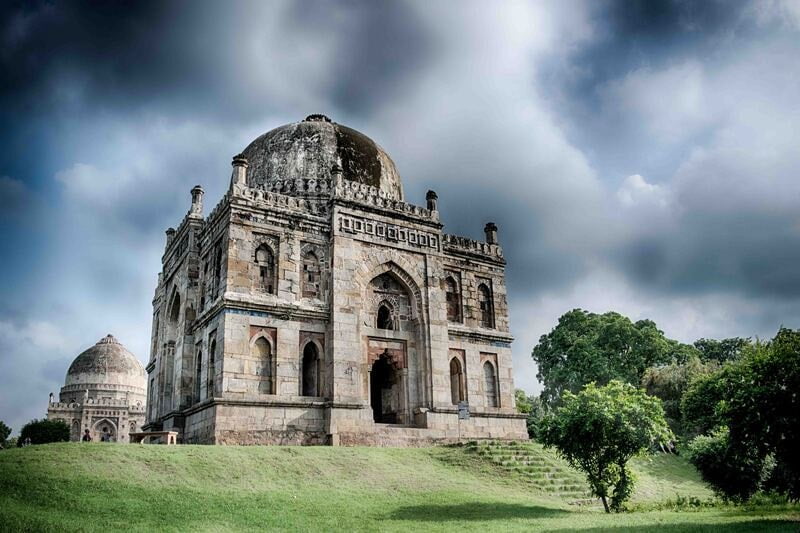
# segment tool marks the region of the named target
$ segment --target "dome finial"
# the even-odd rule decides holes
[[[330,118],[323,114],[309,114],[304,120],[304,122],[326,122],[331,123],[332,121]]]
[[[120,344],[118,340],[111,334],[110,333],[106,335],[106,336],[99,340],[97,344]]]

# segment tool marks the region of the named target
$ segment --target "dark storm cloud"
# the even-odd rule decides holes
[[[214,42],[215,24],[223,28],[230,17],[229,10],[192,9],[193,3],[135,2],[27,2],[6,5],[2,17],[2,36],[3,40],[2,69],[9,74],[0,94],[4,104],[13,102],[17,110],[36,113],[61,112],[74,106],[79,110],[95,112],[104,107],[141,107],[167,98],[175,104],[219,86],[226,72],[215,69],[223,66],[215,52],[219,45]],[[207,60],[213,61],[215,68],[209,69]]]
[[[287,22],[312,40],[325,33],[339,45],[332,57],[329,78],[326,83],[332,103],[339,109],[354,116],[364,115],[395,99],[413,83],[416,73],[433,59],[434,49],[433,37],[418,13],[409,4],[398,2],[360,2],[349,1],[341,3],[320,3],[317,9],[308,9],[307,4],[295,3],[287,17]]]
[[[719,217],[696,212],[681,222],[680,228],[686,231],[671,232],[627,243],[619,250],[610,254],[632,281],[648,289],[689,296],[720,292],[739,293],[749,297],[768,298],[778,300],[797,300],[800,296],[800,270],[794,267],[800,263],[800,232],[797,227],[797,217],[789,217],[768,213],[748,213],[738,212]]]
[[[698,2],[689,0],[632,0],[606,2],[603,9],[596,9],[593,21],[599,32],[598,39],[591,44],[579,50],[573,57],[573,62],[584,74],[572,89],[579,97],[592,99],[597,96],[594,88],[608,80],[623,76],[628,72],[644,65],[657,69],[663,62],[675,61],[688,54],[710,54],[724,36],[741,28],[741,13],[749,3],[745,0],[711,0]]]

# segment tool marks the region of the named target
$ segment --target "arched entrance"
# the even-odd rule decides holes
[[[400,401],[399,387],[401,381],[396,370],[387,356],[382,355],[373,362],[370,378],[370,401],[373,413],[373,420],[377,423],[398,423],[398,413]]]
[[[423,296],[415,279],[394,262],[388,261],[371,268],[367,267],[361,278],[364,282],[361,315],[359,322],[365,354],[365,378],[362,391],[372,410],[373,422],[412,425],[416,422],[414,415],[415,409],[429,405],[431,364],[426,344]]]
[[[113,422],[107,419],[102,419],[94,424],[93,428],[94,432],[93,440],[101,442],[117,442],[116,426]]]

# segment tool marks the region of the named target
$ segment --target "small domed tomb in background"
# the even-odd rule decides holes
[[[115,338],[109,334],[94,345],[77,356],[68,369],[64,385],[60,391],[58,402],[49,402],[47,419],[64,421],[70,428],[70,440],[79,441],[87,429],[93,441],[129,442],[129,433],[140,431],[145,421],[146,376],[143,364]]]

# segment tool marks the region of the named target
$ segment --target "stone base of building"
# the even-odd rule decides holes
[[[180,442],[188,444],[253,445],[314,445],[415,447],[463,442],[471,440],[528,440],[525,415],[498,411],[473,413],[465,420],[460,420],[456,409],[419,409],[415,412],[413,425],[385,424],[373,422],[371,407],[362,405],[333,405],[323,402],[285,403],[266,406],[254,403],[240,402],[235,403],[212,401],[192,409],[183,416],[175,416],[164,419],[163,430],[177,429],[180,433]]]

